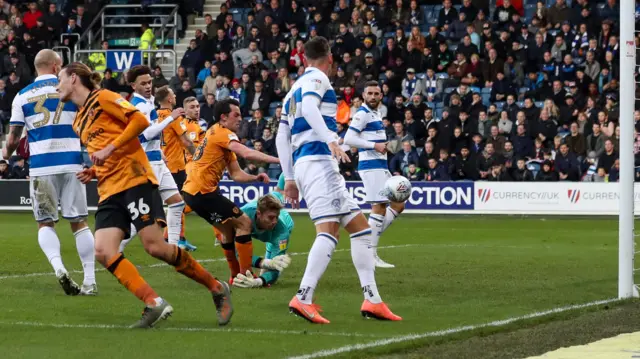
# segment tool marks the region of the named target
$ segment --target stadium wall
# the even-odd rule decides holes
[[[414,182],[411,196],[407,203],[407,213],[460,214],[578,215],[618,215],[619,183],[541,182]],[[31,210],[31,200],[29,196],[29,180],[0,180],[0,210]],[[275,187],[276,183],[266,184],[243,184],[230,181],[223,181],[220,186],[222,193],[240,206],[267,193]],[[364,188],[360,182],[347,182],[347,187],[364,210],[371,208],[364,201]],[[88,202],[91,210],[95,210],[98,201],[96,181],[87,184]],[[640,183],[635,188],[635,201],[640,201]],[[302,201],[300,212],[306,212],[306,204]],[[640,204],[637,208],[636,214],[640,214]]]

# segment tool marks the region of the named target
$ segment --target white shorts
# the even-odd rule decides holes
[[[301,195],[304,199],[308,208],[311,219],[317,224],[325,222],[343,222],[344,217],[351,217],[352,212],[359,212],[360,208],[347,190],[345,181],[343,177],[339,172],[338,164],[334,161],[324,160],[318,161],[309,161],[296,164],[294,170],[294,174],[295,180]]]
[[[358,172],[362,180],[366,192],[365,201],[372,204],[379,203],[390,203],[389,199],[384,195],[384,186],[386,182],[392,175],[388,170],[382,169],[378,169],[374,170],[366,170]]]
[[[75,173],[62,173],[56,174],[32,177],[30,179],[30,194],[34,216],[37,222],[56,222],[59,220],[58,213],[58,207],[61,207],[62,217],[72,222],[80,222],[86,219],[88,215],[86,192],[85,185],[78,180]]]
[[[152,163],[151,166],[159,184],[159,190],[161,197],[164,202],[169,198],[176,194],[179,194],[179,190],[171,173],[166,164],[162,163]]]

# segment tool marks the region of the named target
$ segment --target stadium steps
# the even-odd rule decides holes
[[[185,36],[173,47],[176,52],[178,66],[189,46],[190,40],[195,38],[195,31],[198,29],[205,31],[206,27],[204,17],[196,17],[193,23],[189,23],[185,32]],[[203,14],[211,14],[214,20],[220,12],[219,10],[221,5],[227,1],[224,0],[206,0],[204,4],[204,9]],[[170,78],[175,75],[173,72],[172,63],[165,64],[162,64],[161,67],[165,77]]]

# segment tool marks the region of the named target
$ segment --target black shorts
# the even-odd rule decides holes
[[[201,217],[211,224],[221,224],[233,218],[237,218],[243,215],[243,212],[231,201],[220,193],[218,189],[215,191],[207,194],[197,193],[195,196],[183,191],[183,197],[186,204]]]
[[[160,196],[157,186],[150,183],[146,183],[131,188],[114,195],[99,203],[95,217],[96,221],[95,226],[96,231],[105,228],[119,228],[125,232],[125,239],[130,236],[131,223],[139,231],[148,226],[157,223],[164,227],[166,224],[163,202]]]
[[[184,170],[173,173],[172,172],[172,176],[180,192],[181,190],[182,192],[182,188],[186,179],[186,171]]]

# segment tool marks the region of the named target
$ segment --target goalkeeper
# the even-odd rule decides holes
[[[276,190],[258,199],[245,204],[241,209],[252,221],[252,237],[266,244],[266,252],[264,257],[253,255],[252,266],[261,269],[260,276],[255,278],[248,271],[246,275],[241,273],[232,279],[232,284],[237,287],[246,288],[266,287],[276,283],[282,270],[290,264],[290,258],[286,253],[288,249],[291,233],[294,227],[293,219],[284,208],[284,198],[281,193],[284,188],[284,176],[280,176]],[[216,230],[216,236],[219,240],[222,234]]]

